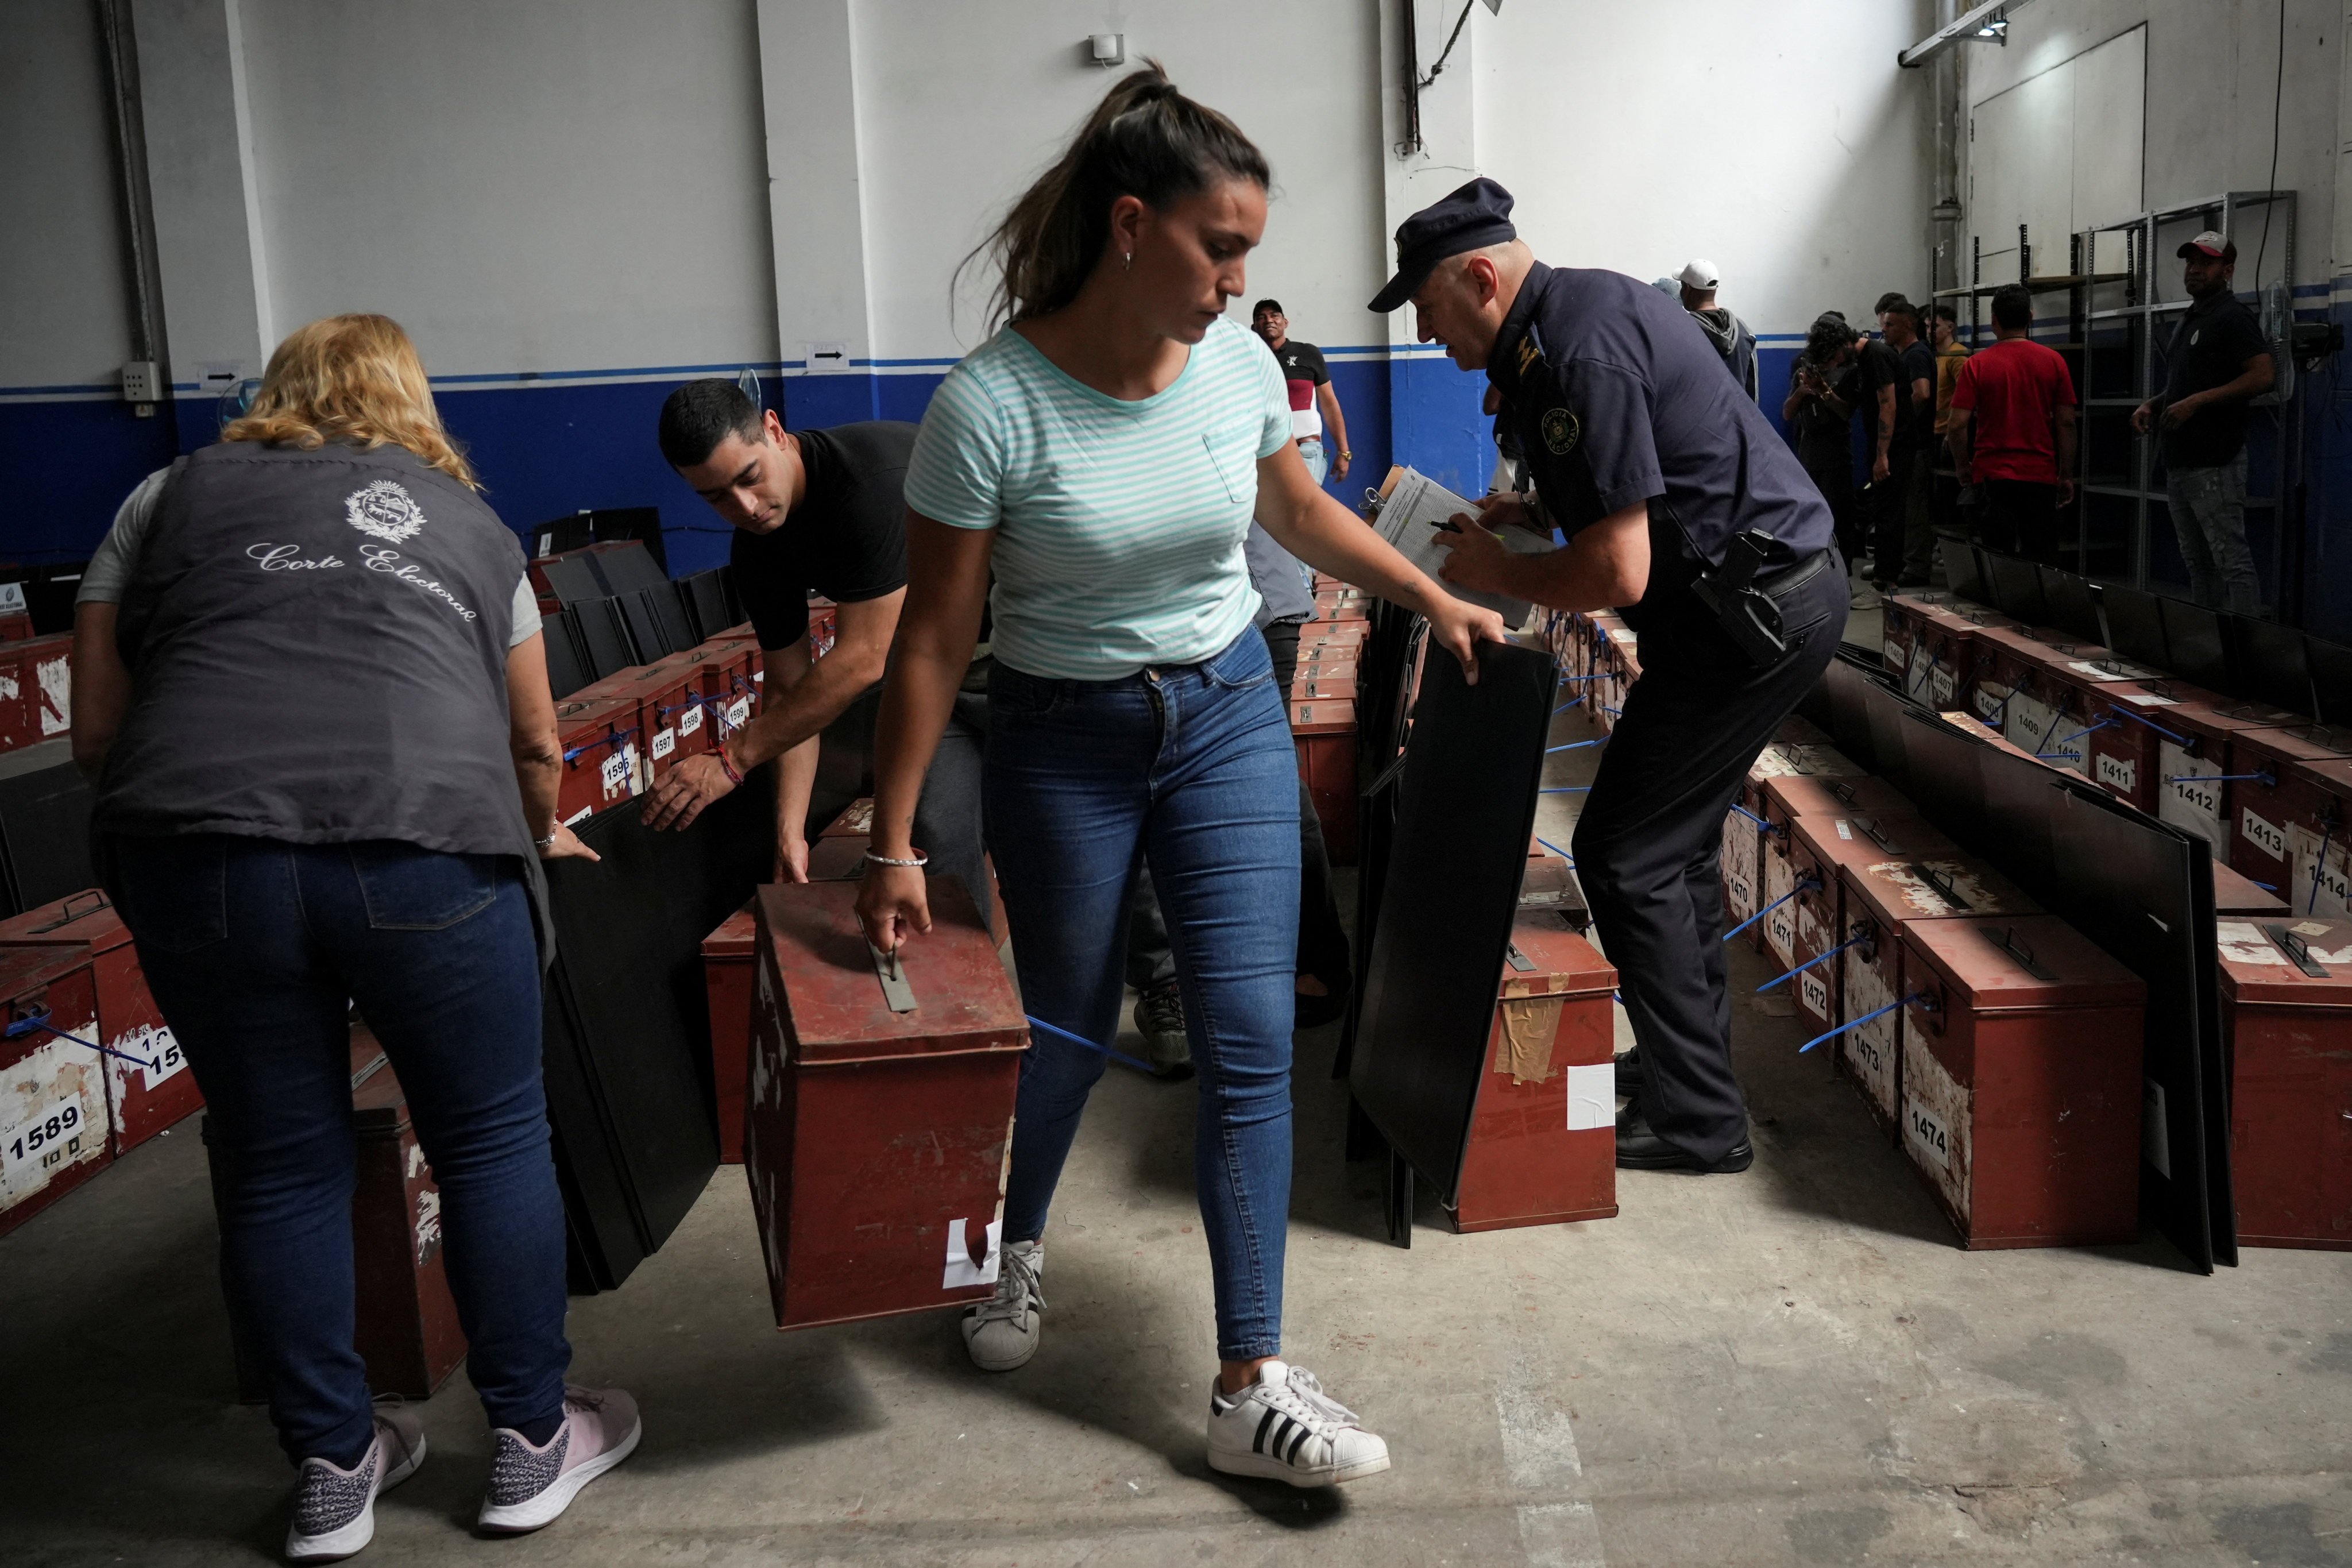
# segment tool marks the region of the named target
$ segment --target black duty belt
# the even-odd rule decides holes
[[[1759,668],[1769,668],[1788,654],[1789,645],[1783,637],[1779,600],[1805,584],[1824,568],[1832,555],[1826,548],[1769,574],[1759,573],[1764,558],[1778,541],[1759,530],[1736,535],[1726,552],[1722,564],[1692,583],[1692,591],[1734,642]]]

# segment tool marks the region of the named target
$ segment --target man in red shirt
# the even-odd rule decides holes
[[[2057,563],[2057,510],[2074,502],[2077,402],[2068,368],[2058,353],[2030,341],[2032,297],[2024,287],[2011,284],[1991,297],[1997,341],[1961,364],[1953,392],[1946,435],[1961,482],[1978,488],[1984,541],[1994,549]]]

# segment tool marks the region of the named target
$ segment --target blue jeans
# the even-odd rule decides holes
[[[1115,1038],[1122,997],[1123,935],[1139,847],[1167,916],[1199,1085],[1195,1163],[1199,1201],[1213,1272],[1220,1357],[1230,1361],[1277,1354],[1292,1157],[1291,1037],[1300,868],[1298,796],[1294,748],[1264,638],[1250,629],[1202,665],[1159,668],[1111,681],[1055,680],[994,667],[984,809],[1028,1012],[1092,1041]],[[1037,1239],[1089,1092],[1105,1069],[1105,1057],[1040,1034],[1023,1064],[1006,1199],[1005,1239]]]
[[[1318,437],[1300,438],[1297,443],[1300,455],[1318,488],[1324,484],[1328,471],[1328,456],[1323,440]]]
[[[444,854],[394,842],[311,846],[205,835],[112,839],[113,886],[156,1000],[182,1045],[206,1100],[222,1181],[223,1278],[265,1368],[271,1415],[289,1456],[353,1462],[373,1439],[369,1389],[355,1347],[352,1206],[355,1180],[348,1007],[355,1000],[397,1074],[442,1197],[447,1275],[469,1348],[467,1369],[493,1426],[526,1427],[560,1415],[567,1364],[564,1215],[551,1156],[541,1073],[541,977],[528,892],[514,864],[499,857]]]

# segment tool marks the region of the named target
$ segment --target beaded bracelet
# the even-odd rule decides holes
[[[725,775],[732,785],[740,786],[744,782],[744,775],[735,768],[729,758],[722,744],[715,752]]]
[[[899,868],[919,868],[929,865],[929,855],[925,852],[918,850],[914,858],[902,858],[881,856],[869,850],[864,853],[864,860],[876,864]]]

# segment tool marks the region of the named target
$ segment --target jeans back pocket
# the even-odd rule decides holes
[[[498,895],[498,856],[433,851],[409,844],[358,844],[349,847],[350,860],[365,905],[371,928],[379,931],[441,931],[453,927],[488,907]]]

